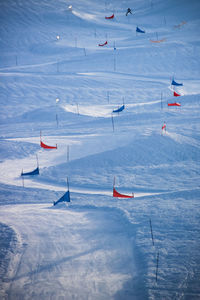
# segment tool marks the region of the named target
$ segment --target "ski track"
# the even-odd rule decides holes
[[[114,214],[112,218],[109,212],[103,210],[97,211],[87,211],[83,210],[79,212],[72,209],[52,209],[46,205],[24,205],[19,212],[18,206],[14,206],[1,209],[0,213],[1,217],[7,215],[6,222],[18,232],[22,235],[23,250],[17,263],[16,272],[8,277],[9,291],[8,295],[10,299],[35,299],[42,297],[46,299],[63,297],[66,299],[103,299],[111,297],[117,290],[121,288],[124,282],[132,277],[135,271],[131,244],[128,238],[128,234],[118,221],[120,217]],[[112,232],[116,233],[115,240],[111,240]],[[123,254],[121,251],[121,243],[125,244]],[[120,273],[120,266],[123,266],[124,272]],[[95,236],[92,228],[96,228]],[[60,223],[61,219],[66,221]],[[47,214],[51,217],[47,219]],[[67,243],[62,243],[64,239]]]

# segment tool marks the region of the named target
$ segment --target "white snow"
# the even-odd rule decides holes
[[[9,295],[10,299],[35,299],[42,298],[46,299],[62,297],[70,299],[99,299],[112,297],[118,290],[122,288],[124,282],[132,278],[136,272],[132,252],[132,244],[128,234],[121,222],[122,217],[116,213],[112,215],[106,209],[96,210],[75,209],[75,211],[61,205],[60,209],[52,209],[45,204],[41,205],[25,205],[19,210],[19,206],[6,207],[1,210],[1,217],[8,213],[7,221],[20,235],[26,243],[17,245],[22,249],[21,255],[13,264],[9,275]]]
[[[1,222],[15,231],[15,238],[7,236],[7,243],[3,243],[0,248],[0,299],[89,299],[93,300],[166,299],[200,299],[200,185],[200,123],[199,119],[200,107],[200,1],[152,0],[121,1],[73,0],[73,2],[45,0],[8,0],[0,2],[0,46],[1,50],[0,67],[0,89],[1,93],[0,132],[1,145],[0,152],[0,242],[6,231]],[[51,205],[67,191],[67,176],[69,180],[71,200],[69,205],[62,203],[57,206]],[[123,194],[135,194],[134,199],[118,199],[111,197],[114,177],[116,190]],[[21,170],[28,173],[37,167],[36,154],[39,160],[40,176],[21,178]],[[58,149],[46,150],[40,147],[40,131],[44,143],[48,145],[58,145]],[[172,78],[184,85],[174,89],[181,97],[173,97]],[[124,104],[126,109],[115,115],[112,111]],[[181,103],[181,107],[167,107],[171,101]],[[136,26],[143,28],[146,34],[136,34]],[[159,252],[158,275],[156,282],[156,257]],[[159,38],[166,41],[154,44],[149,41]],[[134,15],[125,15],[128,6],[132,9]],[[153,227],[154,246],[151,238],[150,219]],[[114,13],[115,17],[111,21],[104,18]],[[109,42],[104,48],[97,45],[105,41]],[[161,129],[165,121],[166,133]]]

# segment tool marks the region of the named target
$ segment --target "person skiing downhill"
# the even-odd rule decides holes
[[[129,13],[132,14],[132,12],[130,8],[128,8],[126,13],[126,17]]]
[[[165,131],[166,134],[166,122],[164,120],[164,124],[162,126],[162,135]]]

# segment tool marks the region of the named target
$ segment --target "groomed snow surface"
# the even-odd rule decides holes
[[[200,299],[200,186],[200,120],[200,2],[196,0],[187,1],[171,0],[102,1],[92,0],[83,1],[23,0],[2,0],[0,4],[0,89],[1,93],[0,132],[1,145],[0,152],[0,298],[6,300],[26,299],[93,300]],[[52,204],[67,191],[67,177],[69,181],[71,203]],[[133,199],[112,198],[113,178],[117,191],[122,194],[135,195]],[[21,171],[29,172],[37,168],[37,157],[39,163],[40,175],[21,178]],[[40,137],[45,144],[53,146],[57,145],[57,149],[48,150],[40,148]],[[175,87],[171,85],[172,79],[184,85]],[[125,108],[121,113],[112,113],[124,104]],[[179,102],[181,106],[168,107],[168,103]],[[135,33],[137,25],[146,33]],[[129,6],[133,14],[125,15]],[[173,97],[174,89],[181,97]],[[114,14],[114,18],[109,20],[104,18]],[[107,45],[101,47],[97,46],[107,41]],[[166,123],[166,131],[161,129]]]

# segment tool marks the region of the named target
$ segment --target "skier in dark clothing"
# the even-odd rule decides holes
[[[132,14],[132,12],[130,8],[128,8],[126,13],[126,17],[129,13]]]

